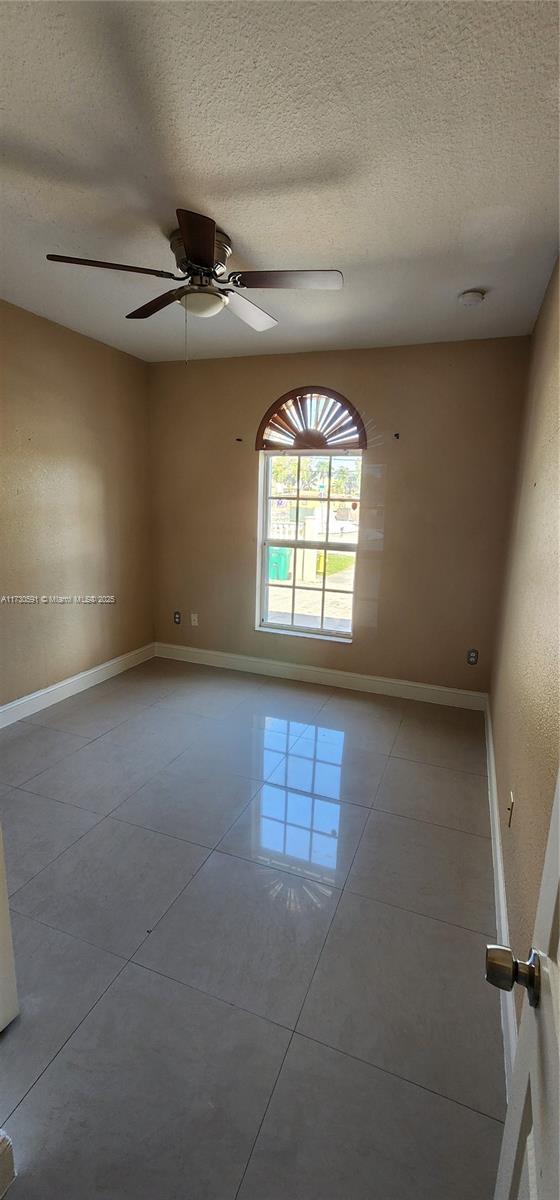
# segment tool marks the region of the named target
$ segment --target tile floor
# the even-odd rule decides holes
[[[153,660],[15,725],[0,733],[0,815],[5,841],[21,1015],[0,1037],[0,1119],[13,1139],[19,1174],[9,1200],[319,1200],[491,1200],[502,1129],[504,1093],[498,995],[484,983],[484,945],[495,933],[482,714]]]

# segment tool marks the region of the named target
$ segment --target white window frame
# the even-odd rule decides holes
[[[328,538],[330,515],[330,485],[332,466],[332,459],[346,456],[362,458],[363,452],[358,449],[336,450],[282,450],[276,449],[259,451],[257,556],[256,619],[255,627],[257,631],[288,636],[304,637],[350,644],[353,640],[358,561],[359,539],[351,543],[329,543]],[[321,626],[323,625],[325,597],[326,591],[352,596],[351,628],[348,632],[303,626],[275,624],[266,621],[268,545],[294,549],[294,571],[297,549],[314,549],[324,552],[323,583],[321,588],[302,589],[321,593]],[[329,480],[327,492],[327,528],[325,541],[314,541],[300,540],[297,536],[299,512],[299,486],[301,457],[324,457],[329,459]],[[267,538],[268,501],[270,493],[270,460],[277,457],[298,457],[298,470],[296,496],[296,534],[294,539]],[[354,552],[356,556],[355,562],[354,585],[352,592],[331,587],[325,588],[327,552],[338,550],[342,552]],[[360,478],[360,495],[351,499],[357,499],[361,509],[362,478]],[[292,588],[292,619],[296,583]]]

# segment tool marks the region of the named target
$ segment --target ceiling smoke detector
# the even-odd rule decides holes
[[[485,299],[487,293],[485,289],[468,289],[459,294],[458,299],[460,304],[469,307],[481,304]]]

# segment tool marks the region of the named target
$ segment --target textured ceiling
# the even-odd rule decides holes
[[[184,342],[184,312],[177,304],[145,322],[126,322],[124,314],[166,288],[165,281],[45,263],[46,251],[174,269],[167,241],[177,205],[209,213],[234,241],[233,268],[337,267],[346,275],[343,292],[250,293],[280,321],[273,331],[258,335],[226,311],[212,320],[189,320],[190,353],[198,358],[525,334],[531,330],[557,250],[556,189],[557,6],[547,2],[325,2],[200,3],[5,3],[1,6],[4,158],[2,214],[3,292],[7,300],[148,360],[181,358]],[[457,305],[457,292],[477,285],[490,289],[484,305],[473,310]]]

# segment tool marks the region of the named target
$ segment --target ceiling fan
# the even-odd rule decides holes
[[[231,241],[225,233],[217,228],[213,218],[179,208],[177,212],[178,228],[168,238],[180,274],[129,265],[50,254],[46,256],[48,260],[124,271],[180,281],[181,285],[162,294],[126,315],[128,319],[145,319],[174,302],[179,302],[193,315],[208,317],[215,315],[228,305],[231,311],[254,330],[264,331],[276,325],[276,320],[241,293],[246,289],[257,288],[302,289],[340,289],[344,283],[342,273],[334,270],[237,271],[226,276],[227,263],[232,251]]]

